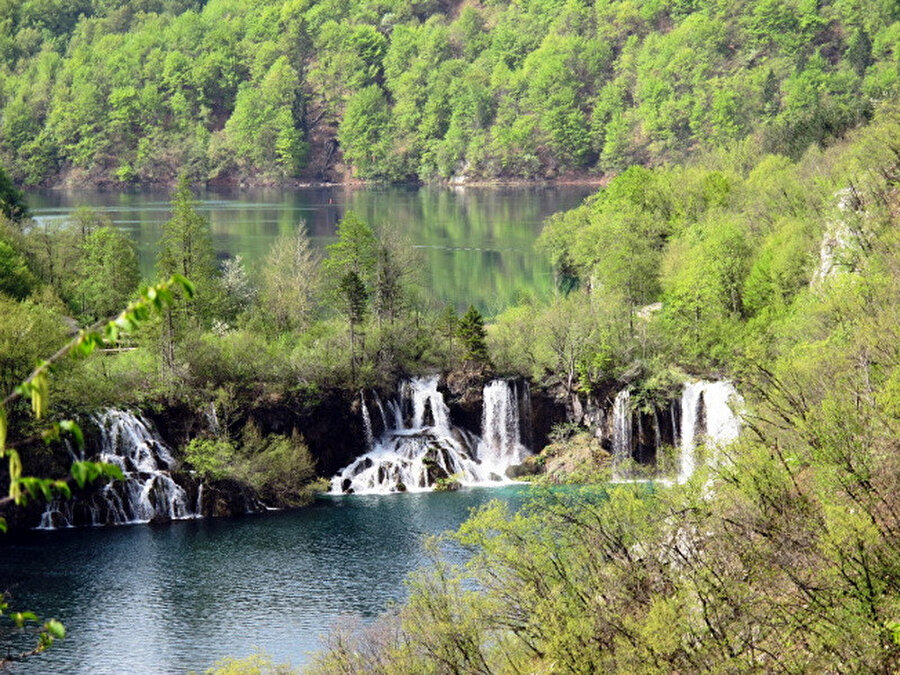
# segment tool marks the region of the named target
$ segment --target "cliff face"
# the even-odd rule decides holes
[[[296,431],[302,436],[316,462],[316,474],[329,477],[355,457],[365,452],[365,439],[362,421],[358,412],[358,398],[350,391],[332,389],[309,398],[291,397],[245,402],[227,420],[228,431],[240,430],[248,423],[253,423],[262,435],[277,434],[289,436]],[[183,448],[190,440],[220,423],[212,418],[211,410],[199,410],[182,404],[177,404],[146,415],[156,426],[164,440],[173,448]]]

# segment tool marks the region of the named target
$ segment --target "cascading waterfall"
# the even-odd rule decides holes
[[[707,437],[712,444],[717,447],[733,441],[740,435],[740,418],[732,406],[738,407],[742,400],[732,384],[726,381],[708,383],[704,392],[704,399]]]
[[[453,477],[464,485],[495,484],[507,482],[505,471],[509,466],[520,463],[528,451],[520,442],[520,421],[518,393],[515,383],[497,379],[484,386],[483,438],[451,424],[449,409],[438,387],[439,376],[408,379],[400,384],[398,399],[384,402],[373,392],[374,404],[380,414],[384,431],[379,437],[373,438],[370,450],[332,478],[332,492],[364,494],[430,490],[438,479]],[[370,434],[372,419],[362,396],[364,426]]]
[[[74,526],[79,519],[93,525],[144,523],[156,520],[177,520],[199,517],[200,496],[194,504],[189,504],[186,491],[172,479],[170,472],[175,466],[174,458],[150,423],[129,411],[109,410],[92,418],[100,430],[101,444],[98,460],[119,466],[125,477],[125,481],[114,481],[102,487],[99,492],[84,500],[55,500],[48,504],[41,518],[39,529],[51,529]]]
[[[674,440],[678,449],[677,482],[683,483],[690,479],[698,466],[697,449],[703,443],[713,449],[736,439],[740,430],[740,417],[732,406],[740,406],[741,399],[732,384],[726,381],[693,381],[685,383],[680,400],[681,413],[680,428],[676,423],[674,404],[670,410]],[[630,393],[627,389],[619,392],[613,402],[612,473],[613,481],[628,481],[634,477],[628,469],[634,458],[635,442],[633,435],[634,414],[630,409]],[[658,418],[655,413],[652,419],[654,440],[658,452],[662,437]],[[637,417],[640,438],[642,433],[641,418]]]
[[[682,421],[680,444],[680,454],[678,482],[683,483],[690,478],[696,467],[695,446],[697,441],[696,436],[696,427],[701,399],[706,383],[702,382],[687,382],[684,386],[681,399]]]
[[[697,466],[696,449],[701,443],[713,448],[733,441],[738,437],[740,429],[740,416],[735,409],[743,400],[729,381],[696,381],[685,383],[681,399],[682,411],[682,422],[678,482],[683,483],[690,479]]]
[[[493,380],[484,387],[483,398],[482,438],[478,450],[478,458],[486,465],[501,473],[509,466],[521,463],[528,451],[523,446],[520,440],[520,418],[518,389],[515,383],[503,380]]]
[[[623,478],[622,473],[632,460],[632,442],[633,438],[632,427],[632,412],[630,408],[631,395],[629,389],[624,389],[617,394],[613,406],[613,434],[612,443],[613,447],[612,472],[614,480]]]
[[[374,437],[371,419],[366,402],[364,392],[360,391],[360,398],[361,410],[364,426],[364,430],[366,438],[367,448],[372,449],[374,444]]]

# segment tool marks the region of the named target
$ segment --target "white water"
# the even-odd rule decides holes
[[[452,424],[449,410],[438,388],[438,376],[408,379],[400,384],[398,398],[383,403],[376,393],[372,395],[384,429],[380,436],[372,438],[371,449],[332,478],[332,493],[376,494],[403,491],[417,492],[431,490],[437,477],[452,476],[463,485],[501,484],[509,482],[504,473],[508,467],[520,463],[528,451],[520,442],[520,421],[517,389],[514,383],[497,379],[485,385],[482,438]],[[363,395],[361,400],[367,437],[371,432],[371,416]]]
[[[86,500],[55,500],[47,505],[38,529],[53,529],[57,527],[73,527],[76,519],[75,509],[83,509],[91,525],[145,523],[158,518],[173,520],[199,517],[199,496],[195,504],[189,504],[185,490],[173,481],[170,472],[176,465],[171,453],[149,422],[129,411],[109,410],[93,418],[101,433],[101,444],[97,460],[119,466],[126,480],[110,482]]]
[[[483,463],[502,475],[507,467],[520,464],[528,453],[527,449],[522,445],[520,438],[520,415],[518,389],[515,383],[502,380],[493,380],[484,387],[483,396],[482,441],[479,445],[478,456]]]
[[[693,381],[685,383],[681,398],[681,420],[680,429],[674,426],[679,453],[677,482],[683,483],[690,479],[698,466],[697,450],[702,444],[714,452],[716,448],[737,439],[740,431],[740,416],[736,410],[743,400],[729,381]],[[632,426],[633,413],[630,409],[630,393],[626,388],[616,396],[613,406],[613,453],[612,464],[613,481],[629,481],[628,467],[632,458],[633,443]],[[660,434],[656,425],[654,429],[658,450],[660,442]],[[714,460],[714,455],[707,458]]]
[[[707,383],[703,382],[686,382],[684,387],[681,399],[681,414],[680,454],[678,482],[683,483],[687,481],[695,471],[696,466],[695,445],[697,441],[696,434],[696,428],[698,419],[699,407],[704,388]]]
[[[711,445],[714,450],[737,439],[740,432],[740,422],[739,409],[742,403],[742,399],[730,382],[724,381],[706,383],[704,394],[707,446]],[[715,461],[715,455],[711,458]]]
[[[630,392],[627,388],[618,393],[614,401],[613,408],[613,454],[612,463],[614,479],[623,479],[622,472],[632,459],[632,412],[630,408]]]

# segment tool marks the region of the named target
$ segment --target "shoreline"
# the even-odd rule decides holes
[[[308,181],[300,180],[278,181],[199,181],[191,185],[211,190],[268,190],[341,188],[345,189],[406,188],[438,187],[457,190],[469,188],[534,188],[560,186],[588,186],[605,187],[614,175],[598,176],[571,176],[543,179],[489,179],[390,182],[355,180],[335,181]],[[66,192],[84,191],[107,192],[123,192],[152,190],[169,191],[175,185],[175,181],[122,183],[114,181],[70,181],[64,179],[48,185],[18,186],[27,193],[31,191]]]

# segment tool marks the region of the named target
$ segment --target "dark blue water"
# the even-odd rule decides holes
[[[55,616],[65,623],[69,636],[46,652],[12,668],[15,673],[180,673],[204,669],[225,655],[244,656],[258,646],[281,662],[303,664],[336,619],[349,615],[371,618],[405,595],[403,580],[412,569],[425,563],[420,543],[425,535],[455,529],[468,515],[471,509],[498,497],[517,507],[525,498],[526,486],[456,492],[322,498],[307,509],[233,519],[183,522],[160,527],[138,526],[41,533],[7,539],[0,550],[0,587],[8,591],[13,609],[29,609],[44,617]],[[30,644],[18,631],[0,629],[0,648],[25,649]]]

